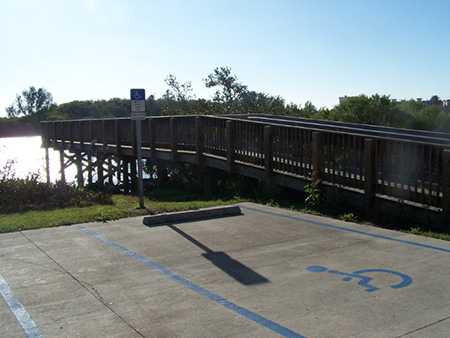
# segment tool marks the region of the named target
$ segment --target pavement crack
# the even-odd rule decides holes
[[[417,332],[432,326],[438,324],[447,320],[450,320],[450,316],[444,318],[434,322],[421,327],[403,334],[399,336],[398,336],[394,338],[399,338],[408,336],[409,335]]]
[[[78,281],[79,283],[99,300],[107,306],[109,307],[109,306],[113,304],[113,303],[108,302],[103,298],[98,290],[91,284],[85,281],[79,280]]]
[[[46,256],[55,264],[62,270],[61,272],[65,273],[78,283],[82,287],[91,294],[97,299],[106,307],[117,317],[123,322],[131,329],[135,332],[142,337],[146,337],[130,324],[130,323],[111,307],[112,304],[109,304],[92,285],[79,279],[65,268],[40,247],[32,240],[28,237],[22,232],[20,232],[27,240]]]

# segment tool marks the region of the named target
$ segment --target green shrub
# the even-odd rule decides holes
[[[59,182],[55,184],[50,184],[41,182],[38,174],[32,174],[25,178],[16,178],[9,170],[12,166],[5,166],[5,171],[0,173],[0,213],[15,213],[33,210],[44,210],[67,207],[68,206],[80,206],[80,207],[92,205],[97,203],[102,204],[113,204],[110,196],[100,193],[96,193],[76,188],[76,187]]]

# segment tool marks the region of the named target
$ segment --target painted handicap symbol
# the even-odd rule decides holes
[[[353,279],[361,279],[357,284],[366,287],[366,292],[372,292],[380,289],[373,285],[369,284],[374,278],[362,275],[366,273],[377,272],[381,272],[395,275],[400,277],[403,281],[398,284],[392,285],[391,288],[396,289],[402,288],[409,285],[414,281],[411,277],[405,274],[396,271],[381,269],[371,269],[354,271],[353,273],[347,273],[334,270],[329,270],[328,268],[321,266],[311,266],[307,268],[307,271],[312,272],[323,272],[327,271],[329,273],[344,276],[343,281],[347,282]]]

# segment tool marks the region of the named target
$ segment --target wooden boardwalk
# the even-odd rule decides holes
[[[283,186],[303,191],[314,176],[322,182],[321,187],[325,195],[337,187],[346,202],[370,211],[391,212],[401,210],[419,222],[450,229],[450,142],[438,134],[364,126],[360,128],[334,122],[323,126],[319,121],[289,118],[285,120],[268,116],[191,116],[150,117],[142,122],[142,156],[154,163],[193,163],[204,169],[213,168]],[[89,183],[95,178],[98,184],[120,182],[127,186],[136,176],[136,149],[135,122],[128,118],[116,119],[56,121],[41,122],[41,133],[44,147],[58,149],[61,153],[61,179],[64,180],[64,168],[70,163],[78,166],[78,184]]]

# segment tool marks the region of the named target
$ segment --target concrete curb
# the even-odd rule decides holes
[[[150,226],[166,223],[170,223],[179,222],[202,219],[220,217],[238,215],[242,214],[239,206],[224,206],[194,210],[178,212],[148,216],[143,219],[143,224]]]

